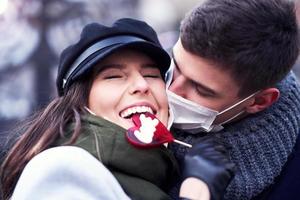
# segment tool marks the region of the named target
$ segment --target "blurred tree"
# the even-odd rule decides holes
[[[54,82],[58,61],[58,57],[63,48],[76,41],[83,26],[92,21],[100,21],[103,23],[110,23],[117,18],[126,16],[135,17],[137,0],[113,0],[115,1],[104,0],[1,0],[0,7],[0,80],[0,132],[5,130],[17,121],[29,115],[32,111],[40,108],[46,104],[56,94]]]

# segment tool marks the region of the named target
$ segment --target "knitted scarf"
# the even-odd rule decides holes
[[[233,200],[245,200],[250,199],[256,196],[273,183],[275,178],[279,175],[282,169],[293,149],[300,127],[300,88],[298,83],[294,74],[290,73],[286,78],[276,86],[281,91],[281,95],[278,101],[269,108],[262,112],[250,116],[235,123],[227,125],[222,131],[215,133],[209,133],[205,136],[214,137],[225,145],[228,150],[230,158],[237,166],[237,171],[233,179],[227,188],[224,199]],[[196,139],[205,135],[200,133],[193,135],[176,131],[173,133],[177,139],[190,143],[195,143]],[[179,162],[181,162],[185,153],[188,149],[175,144],[169,145]],[[178,196],[179,183],[170,193],[176,200]]]

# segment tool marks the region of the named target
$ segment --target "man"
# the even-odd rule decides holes
[[[169,75],[171,74],[169,90],[170,105],[174,112],[174,129],[175,137],[186,142],[197,144],[197,139],[204,136],[213,137],[226,146],[231,159],[236,164],[237,170],[236,175],[227,188],[224,199],[246,199],[261,198],[263,193],[275,180],[282,170],[296,142],[300,126],[300,89],[292,73],[286,76],[295,62],[299,52],[297,26],[293,2],[283,0],[206,0],[188,14],[182,22],[180,29],[180,37],[173,49],[173,62]],[[188,149],[173,144],[170,148],[175,152],[177,158],[180,162]],[[171,193],[176,195],[177,191],[173,189]]]

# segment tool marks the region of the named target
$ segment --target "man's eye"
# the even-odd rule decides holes
[[[202,97],[214,97],[214,94],[210,92],[205,90],[201,87],[199,86],[195,83],[194,84],[194,88],[197,94]]]
[[[196,90],[196,91],[199,96],[206,97],[212,97],[212,95],[208,93],[200,91],[197,89]]]

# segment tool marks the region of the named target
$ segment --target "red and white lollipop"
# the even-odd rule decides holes
[[[135,126],[127,130],[126,137],[129,142],[135,146],[145,148],[147,148],[159,146],[165,143],[174,142],[184,145],[188,147],[192,147],[192,145],[176,140],[172,135],[169,130],[165,127],[163,123],[158,120],[154,115],[148,112],[147,113],[139,114],[135,114],[132,116],[132,120]]]

